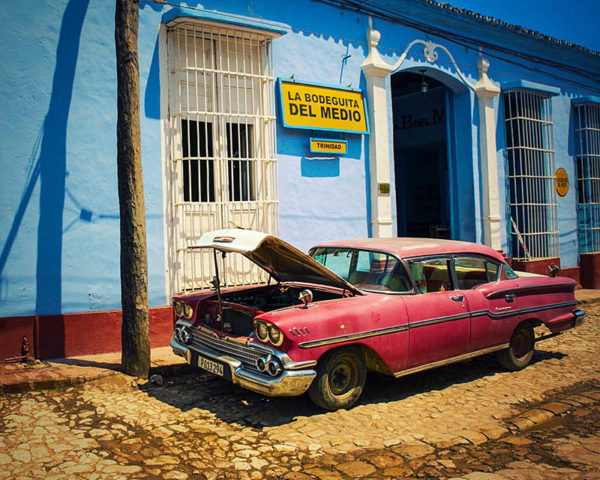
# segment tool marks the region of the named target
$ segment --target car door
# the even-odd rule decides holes
[[[409,268],[419,290],[419,294],[404,297],[409,322],[409,354],[408,367],[411,368],[443,360],[464,354],[467,350],[470,334],[470,324],[468,303],[463,292],[454,288],[451,272],[451,258],[447,256],[412,259],[408,261]]]
[[[519,301],[516,294],[517,281],[506,279],[502,274],[502,266],[500,262],[485,256],[463,255],[454,255],[454,262],[455,276],[458,288],[463,290],[470,306],[471,316],[471,338],[469,344],[469,351],[476,351],[508,342],[519,319]]]

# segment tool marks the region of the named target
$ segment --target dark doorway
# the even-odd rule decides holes
[[[447,96],[449,91],[443,83],[422,74],[399,72],[391,76],[394,129],[394,159],[396,183],[396,205],[399,236],[441,238],[451,238],[450,203],[448,166],[447,129]]]

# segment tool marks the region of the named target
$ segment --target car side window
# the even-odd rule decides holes
[[[506,263],[504,263],[504,270],[506,279],[510,280],[519,278],[518,274],[515,273],[510,266]]]
[[[404,267],[398,259],[388,254],[377,252],[361,250],[358,254],[355,273],[351,275],[353,283],[368,290],[400,292],[407,292],[412,290],[410,279]]]
[[[442,292],[453,289],[450,275],[449,260],[442,258],[437,258],[433,259],[424,259],[414,260],[409,262],[409,267],[418,289],[420,293]]]
[[[367,290],[386,292],[411,292],[413,288],[410,277],[403,264],[395,256],[382,252],[344,248],[317,247],[311,250],[310,254],[316,260],[350,283],[360,288]]]
[[[465,257],[455,257],[454,262],[457,285],[457,289],[467,290],[483,284],[498,280],[500,266],[498,263],[479,257],[463,256]]]

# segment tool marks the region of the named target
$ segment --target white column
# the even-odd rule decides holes
[[[479,139],[482,177],[483,216],[484,230],[484,243],[497,250],[501,249],[500,209],[498,179],[498,171],[496,149],[496,122],[493,98],[500,93],[500,88],[493,84],[487,75],[487,71],[490,63],[480,54],[478,61],[479,79],[475,87],[475,92],[478,98],[480,123],[479,130]]]
[[[393,71],[393,67],[386,63],[381,57],[376,48],[380,38],[380,33],[372,28],[370,19],[367,34],[367,39],[369,47],[369,54],[362,65],[362,69],[366,79],[370,129],[369,144],[370,189],[372,233],[372,237],[392,237],[392,208],[390,190],[390,164],[389,141],[389,130],[387,104],[387,90],[385,84],[386,77]]]
[[[393,71],[399,69],[411,48],[416,45],[423,45],[423,55],[429,63],[437,63],[439,49],[447,54],[459,77],[467,87],[474,91],[478,99],[480,120],[479,137],[479,146],[481,162],[484,234],[484,243],[499,251],[501,247],[501,225],[496,148],[496,121],[493,100],[500,92],[500,88],[493,84],[487,74],[489,63],[480,53],[478,60],[479,80],[474,86],[461,71],[450,52],[443,46],[432,42],[416,39],[410,43],[394,65],[389,65],[380,55],[377,49],[380,33],[372,28],[371,19],[369,19],[369,28],[366,33],[370,52],[362,65],[362,69],[366,79],[370,127],[369,152],[371,211],[372,233],[374,237],[392,237],[390,182],[389,125],[388,123],[386,77]]]

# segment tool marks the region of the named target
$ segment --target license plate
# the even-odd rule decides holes
[[[212,361],[202,357],[198,357],[198,366],[203,369],[209,372],[220,376],[224,376],[224,369],[223,365]]]

